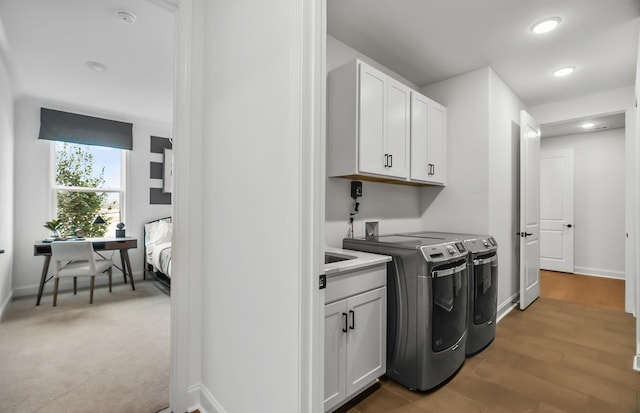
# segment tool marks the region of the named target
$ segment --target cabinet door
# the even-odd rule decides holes
[[[325,357],[324,362],[325,366],[324,373],[324,404],[325,412],[342,402],[346,398],[345,387],[346,353],[346,337],[348,333],[343,331],[346,327],[347,307],[346,299],[331,304],[325,305],[325,332],[324,349]]]
[[[446,181],[446,109],[441,105],[433,101],[430,106],[429,119],[429,146],[428,150],[429,156],[429,162],[432,166],[430,181],[444,184]]]
[[[382,287],[347,299],[348,317],[347,352],[346,389],[346,397],[354,394],[379,377],[385,374],[386,370],[386,287]]]
[[[410,129],[410,100],[411,90],[404,85],[390,78],[389,77],[387,92],[387,134],[385,158],[387,165],[387,170],[385,174],[391,176],[405,178],[409,176]]]
[[[359,98],[359,171],[378,174],[387,174],[385,151],[386,99],[387,83],[387,75],[360,62],[359,73],[360,85]]]
[[[411,108],[411,179],[423,181],[428,181],[432,178],[430,174],[431,168],[428,157],[429,119],[429,108],[430,110],[429,100],[425,97],[416,93],[412,93]]]

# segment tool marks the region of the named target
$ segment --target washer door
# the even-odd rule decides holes
[[[467,285],[468,279],[466,261],[459,261],[448,265],[435,268],[431,271],[433,296],[432,305],[432,348],[434,352],[443,351],[454,345],[462,337],[466,330],[468,289]]]

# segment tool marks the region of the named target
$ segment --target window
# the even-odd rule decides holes
[[[54,142],[53,182],[54,213],[57,218],[62,221],[61,235],[73,235],[78,230],[82,230],[87,237],[113,236],[118,222],[123,222],[124,191],[125,171],[124,151],[116,148],[61,142]],[[103,218],[106,224],[92,224],[97,215]]]

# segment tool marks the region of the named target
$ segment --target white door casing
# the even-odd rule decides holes
[[[540,268],[539,224],[540,216],[540,162],[539,158],[540,148],[540,128],[537,123],[526,111],[522,110],[520,118],[520,251],[520,309],[524,310],[540,296],[540,289],[539,272]]]
[[[563,150],[547,151],[540,156],[540,268],[549,270],[573,273],[574,269],[574,153],[572,148]]]

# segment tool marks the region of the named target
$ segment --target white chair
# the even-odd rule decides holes
[[[95,276],[107,272],[109,279],[109,292],[112,292],[112,259],[106,259],[96,260],[94,256],[93,244],[89,241],[57,241],[51,243],[52,259],[55,263],[53,276],[55,281],[54,286],[54,291],[53,306],[57,306],[57,299],[59,279],[63,277],[74,277],[74,295],[76,292],[76,277],[81,276],[91,276],[90,291],[90,304],[92,304],[95,281]]]

